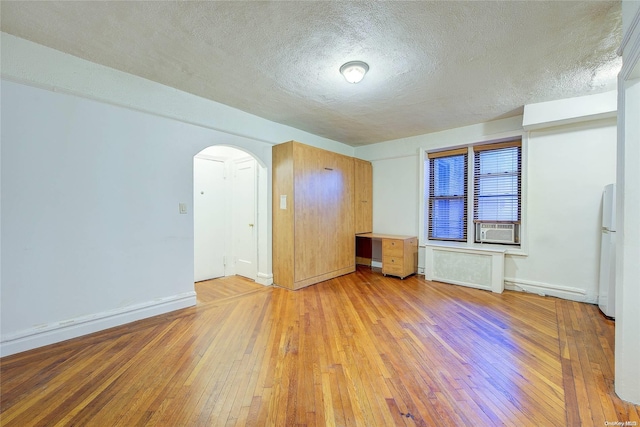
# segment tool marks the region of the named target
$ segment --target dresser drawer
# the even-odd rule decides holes
[[[402,257],[390,257],[386,256],[384,257],[383,258],[383,265],[390,265],[403,266],[404,264],[404,258]]]
[[[382,242],[382,253],[383,257],[402,257],[404,253],[404,241],[399,239],[384,239]]]
[[[395,258],[390,258],[392,259],[387,259],[383,262],[383,266],[382,270],[383,274],[387,274],[397,276],[403,277],[406,275],[404,271],[404,267],[401,261]]]

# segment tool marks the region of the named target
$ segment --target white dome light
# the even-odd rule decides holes
[[[361,61],[351,61],[346,63],[340,67],[340,72],[345,78],[348,82],[353,83],[357,83],[361,81],[364,77],[369,68],[367,64]]]

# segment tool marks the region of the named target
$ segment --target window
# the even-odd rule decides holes
[[[429,239],[443,240],[466,241],[467,231],[467,149],[450,151],[429,154],[429,190],[429,214],[428,233]]]
[[[473,230],[473,236],[468,237],[470,242],[482,242],[519,245],[522,204],[522,160],[521,139],[513,141],[494,143],[440,152],[428,153],[425,166],[425,204],[428,214],[425,218],[425,226],[429,240],[443,240],[467,242],[467,230]],[[468,190],[467,184],[470,180],[472,183]],[[468,154],[473,156],[473,160],[468,159]]]
[[[480,241],[481,227],[477,224],[488,223],[493,223],[496,231],[490,231],[494,237],[502,234],[504,244],[517,244],[519,240],[519,227],[521,215],[521,143],[519,140],[510,142],[478,146],[474,147],[474,207],[475,241]]]
[[[519,222],[521,214],[521,196],[520,192],[521,172],[521,148],[518,140],[518,145],[496,148],[489,146],[474,147],[474,220],[478,222],[486,221],[495,222],[505,221],[510,222]]]

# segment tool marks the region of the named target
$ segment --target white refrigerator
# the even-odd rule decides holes
[[[616,188],[615,184],[610,184],[605,187],[603,195],[602,232],[600,261],[599,292],[598,304],[601,311],[607,316],[611,318],[615,318],[615,300],[616,246]]]

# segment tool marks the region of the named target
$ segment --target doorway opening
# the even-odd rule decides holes
[[[194,281],[199,282],[216,278],[238,275],[257,282],[259,253],[258,244],[260,223],[259,194],[262,187],[260,177],[266,173],[252,155],[242,150],[227,146],[211,146],[201,151],[194,156],[193,172],[194,192],[193,198],[194,232]]]

